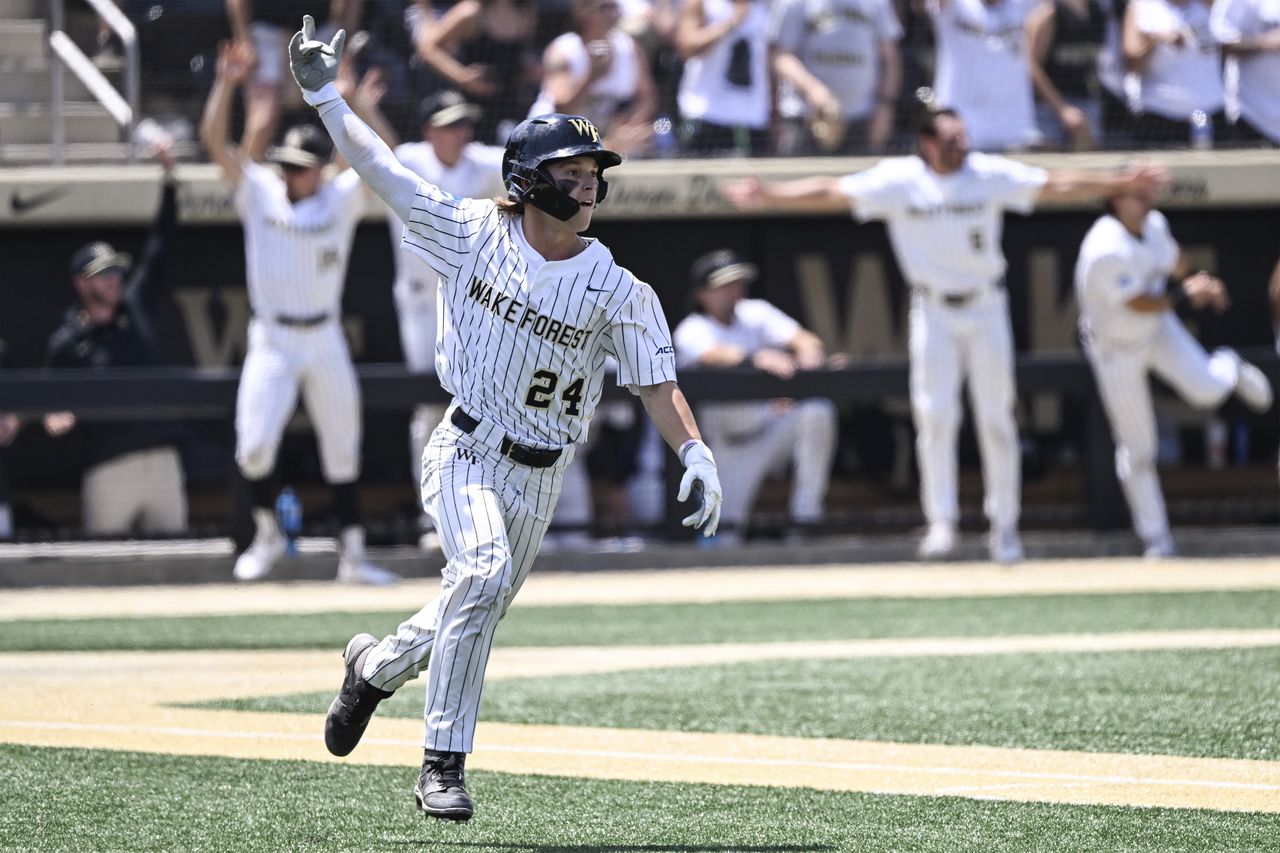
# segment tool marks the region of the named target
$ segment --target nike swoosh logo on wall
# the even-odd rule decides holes
[[[16,189],[10,196],[10,210],[16,215],[22,215],[52,202],[68,194],[70,187],[62,186],[24,196]]]

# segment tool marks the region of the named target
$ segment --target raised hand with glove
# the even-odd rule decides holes
[[[709,448],[701,440],[691,439],[681,448],[680,457],[686,469],[681,481],[677,499],[682,502],[692,495],[701,502],[699,509],[682,520],[684,526],[702,530],[704,537],[712,537],[718,528],[722,499],[722,493],[715,461]]]
[[[302,29],[294,34],[288,46],[290,69],[296,82],[306,95],[318,93],[327,85],[336,82],[346,39],[346,30],[339,29],[329,44],[315,39],[315,22],[311,15],[304,15]],[[315,103],[307,97],[308,103]]]

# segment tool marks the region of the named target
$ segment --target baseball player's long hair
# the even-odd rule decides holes
[[[511,217],[515,217],[523,215],[524,211],[524,202],[520,201],[515,201],[504,195],[505,196],[496,196],[492,199],[500,214]]]

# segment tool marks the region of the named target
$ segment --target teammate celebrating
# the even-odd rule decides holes
[[[1173,309],[1181,303],[1222,312],[1230,305],[1221,280],[1202,271],[1190,276],[1164,216],[1154,209],[1155,197],[1148,187],[1116,195],[1111,201],[1111,212],[1096,221],[1081,244],[1075,275],[1082,341],[1095,373],[1116,444],[1116,470],[1147,558],[1170,557],[1175,553],[1156,469],[1157,433],[1147,373],[1154,371],[1192,405],[1207,409],[1219,406],[1233,391],[1251,408],[1265,412],[1272,403],[1272,390],[1263,372],[1225,347],[1208,355],[1179,321]]]
[[[329,45],[313,40],[314,24],[309,15],[289,46],[292,69],[307,102],[315,106],[343,156],[407,226],[403,241],[441,276],[441,320],[436,362],[441,383],[455,398],[427,448],[422,481],[423,500],[436,524],[447,561],[439,596],[380,642],[365,633],[352,638],[345,650],[346,677],[326,719],[326,745],[333,754],[348,755],[358,742],[378,702],[427,667],[425,754],[415,793],[419,808],[432,817],[467,821],[474,810],[464,782],[465,754],[471,751],[487,659],[497,625],[525,579],[550,521],[565,471],[601,397],[606,356],[617,358],[619,382],[639,395],[658,429],[686,466],[678,499],[700,494],[700,507],[683,521],[711,536],[718,525],[721,497],[716,467],[676,381],[670,333],[652,289],[618,266],[602,243],[579,236],[608,191],[602,173],[622,158],[602,146],[598,131],[586,118],[556,114],[528,119],[512,130],[502,164],[507,197],[489,202],[451,196],[400,165],[379,138],[353,114],[332,83],[346,36],[341,31]]]
[[[851,209],[860,220],[884,219],[898,264],[911,290],[909,319],[910,395],[917,436],[923,511],[929,527],[918,549],[922,559],[941,559],[955,550],[958,515],[956,444],[961,412],[960,388],[967,372],[982,458],[985,488],[984,512],[992,525],[988,543],[992,559],[1005,564],[1020,561],[1024,555],[1017,529],[1020,507],[1020,451],[1014,412],[1013,348],[1004,278],[1007,265],[1000,248],[1004,210],[1029,213],[1039,201],[1100,197],[1124,190],[1151,192],[1165,179],[1164,170],[1147,166],[1111,175],[1041,170],[995,155],[970,153],[965,125],[957,113],[946,109],[926,112],[921,119],[917,156],[886,158],[867,171],[841,178],[817,177],[772,185],[753,179],[727,184],[724,193],[739,207],[793,206],[802,209]]]
[[[235,191],[235,206],[244,228],[249,297],[254,316],[249,326],[249,345],[238,390],[236,418],[236,460],[251,489],[256,537],[233,567],[238,581],[265,578],[287,546],[274,517],[272,475],[282,434],[300,393],[315,427],[324,477],[331,484],[340,528],[339,581],[379,584],[393,583],[397,576],[366,561],[356,482],[360,465],[361,417],[359,386],[340,323],[342,289],[354,231],[362,206],[363,187],[358,176],[348,169],[327,183],[322,174],[333,148],[322,132],[306,124],[291,128],[271,157],[283,168],[283,176],[248,158],[246,149],[235,152],[226,144],[231,92],[247,75],[250,65],[240,49],[225,43],[220,47],[216,79],[202,118],[201,137],[208,152]]]

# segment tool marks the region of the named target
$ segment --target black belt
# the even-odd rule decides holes
[[[946,293],[941,296],[943,303],[950,307],[964,307],[980,295],[980,291],[972,291],[964,293]]]
[[[926,299],[934,299],[951,308],[962,308],[977,300],[985,293],[985,289],[979,289],[958,293],[936,293],[927,288],[921,287],[914,288]]]
[[[318,314],[306,316],[274,315],[274,322],[282,326],[300,328],[311,328],[325,323],[331,319],[332,315],[327,312]]]
[[[519,443],[508,436],[504,436],[500,448],[500,454],[519,464],[537,468],[550,467],[557,462],[562,453],[561,449],[539,448]],[[471,416],[460,408],[454,408],[451,417],[452,424],[465,433],[472,434],[480,424],[479,420]]]

